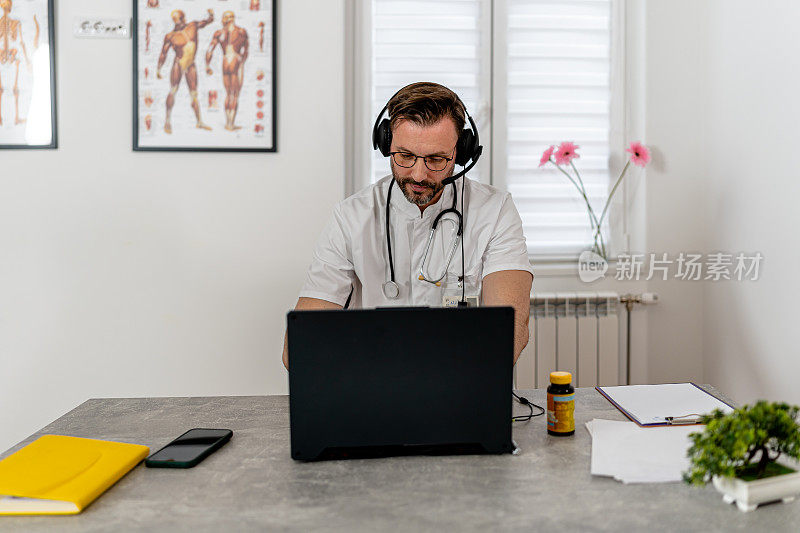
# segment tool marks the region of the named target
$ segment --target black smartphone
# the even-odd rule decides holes
[[[146,467],[169,468],[192,468],[231,439],[233,432],[228,429],[213,429],[195,428],[186,432],[147,458],[145,462]]]

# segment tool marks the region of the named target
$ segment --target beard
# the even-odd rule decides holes
[[[429,180],[423,180],[419,182],[410,177],[399,177],[393,164],[391,170],[394,179],[408,201],[418,206],[424,206],[430,203],[445,186],[440,182],[439,183]],[[411,184],[427,188],[422,192],[416,192],[411,189]],[[453,175],[453,169],[451,169],[443,179]]]

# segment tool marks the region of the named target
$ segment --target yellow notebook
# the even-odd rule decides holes
[[[131,444],[57,435],[45,435],[4,459],[0,463],[0,515],[76,514],[80,512],[148,455],[149,448],[142,445]]]

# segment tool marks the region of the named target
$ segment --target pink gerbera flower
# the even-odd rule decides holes
[[[649,151],[646,146],[645,146],[638,142],[631,142],[630,147],[626,151],[631,154],[630,161],[639,166],[644,167],[650,160],[650,156]]]
[[[544,151],[540,160],[539,168],[543,166],[550,161],[551,158],[555,148],[554,146],[550,146],[549,148]]]
[[[575,151],[580,147],[571,142],[562,142],[559,147],[557,152],[555,154],[555,161],[557,165],[568,164],[575,158],[581,157]]]

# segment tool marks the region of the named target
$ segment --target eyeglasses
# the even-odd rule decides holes
[[[449,162],[453,160],[453,157],[435,156],[419,156],[409,152],[399,151],[395,152],[389,152],[396,165],[405,168],[412,168],[416,163],[417,159],[423,159],[425,166],[432,171],[441,171],[445,169]]]

